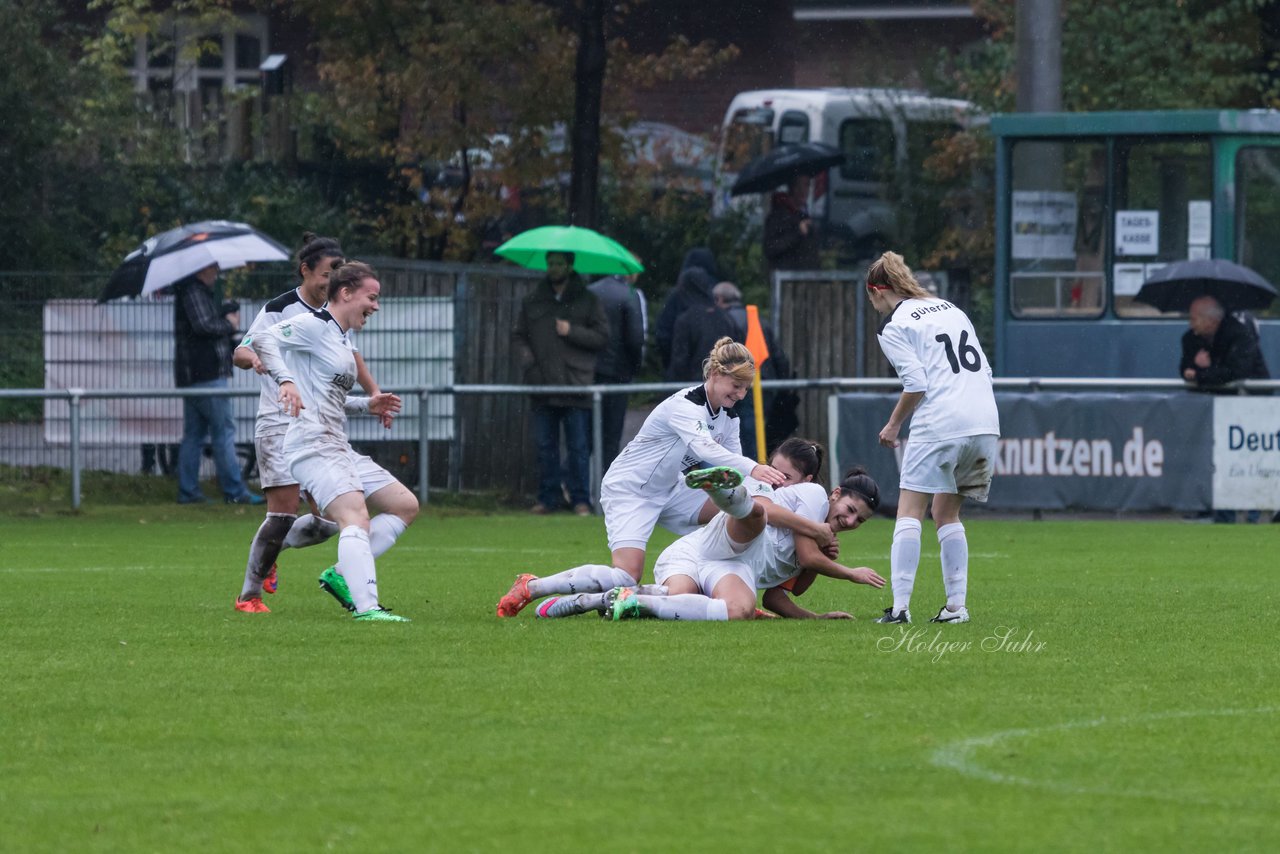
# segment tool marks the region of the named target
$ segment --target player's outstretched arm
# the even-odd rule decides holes
[[[795,540],[797,565],[803,569],[810,569],[824,576],[855,583],[866,584],[879,589],[885,585],[885,580],[868,567],[850,568],[837,563],[826,556],[812,539],[797,536]]]
[[[808,610],[795,603],[781,587],[767,589],[763,596],[762,603],[766,609],[784,618],[799,619],[853,619],[852,615],[842,612],[830,612],[819,614]]]

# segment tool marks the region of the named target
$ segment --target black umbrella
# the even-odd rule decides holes
[[[1276,288],[1260,275],[1251,269],[1224,259],[1198,259],[1172,263],[1158,270],[1148,278],[1135,297],[1136,301],[1147,303],[1164,312],[1188,312],[1192,301],[1201,296],[1213,296],[1228,311],[1266,309],[1277,295]]]
[[[843,163],[846,157],[839,149],[825,143],[806,142],[782,145],[754,159],[745,165],[730,190],[730,196],[768,192],[781,185],[789,183],[792,179],[802,175],[812,176]]]
[[[208,266],[216,265],[221,269],[235,268],[252,261],[287,261],[291,255],[285,247],[246,224],[221,220],[210,220],[179,227],[154,236],[128,255],[122,264],[112,274],[98,302],[122,297],[147,295]]]

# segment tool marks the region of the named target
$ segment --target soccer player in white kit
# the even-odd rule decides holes
[[[946,603],[931,621],[943,623],[967,622],[968,543],[959,512],[964,498],[986,502],[993,474],[1000,428],[990,366],[968,317],[952,303],[932,297],[916,280],[901,255],[887,251],[869,267],[866,288],[873,307],[885,317],[877,336],[881,347],[903,384],[903,391],[879,437],[880,445],[896,449],[903,424],[912,419],[901,466],[899,507],[891,551],[891,581],[894,603],[877,622],[911,623],[909,604],[920,557],[922,522],[932,495],[932,513],[939,541]]]
[[[407,621],[379,604],[374,560],[392,546],[418,513],[417,498],[382,467],[352,449],[345,433],[345,411],[366,411],[380,417],[398,413],[401,399],[386,392],[366,398],[347,398],[355,382],[356,364],[349,332],[362,330],[368,318],[377,311],[380,286],[373,269],[363,263],[349,262],[330,274],[326,309],[284,320],[248,340],[277,386],[286,413],[294,417],[285,435],[284,448],[294,478],[314,499],[324,514],[339,525],[338,565],[321,575],[321,584],[361,621]],[[380,511],[371,521],[368,508]]]
[[[235,603],[235,610],[251,613],[266,613],[270,610],[262,601],[263,592],[274,594],[277,588],[276,558],[283,549],[305,547],[323,542],[338,532],[337,524],[318,515],[318,508],[300,518],[297,514],[300,497],[298,484],[291,474],[283,448],[284,437],[291,419],[278,401],[279,391],[252,347],[242,342],[233,353],[233,362],[238,368],[255,370],[260,375],[261,391],[255,427],[255,448],[260,480],[266,500],[266,516],[251,542],[241,593]],[[248,340],[282,320],[321,309],[326,301],[330,271],[341,265],[344,256],[338,240],[306,232],[296,259],[300,285],[270,300],[257,315],[246,334]],[[370,396],[380,392],[359,353],[355,352],[357,381]]]
[[[765,590],[765,605],[783,617],[845,619],[851,616],[841,611],[815,615],[790,601],[781,586],[801,573],[801,566],[813,568],[822,575],[881,588],[885,580],[868,567],[847,568],[828,558],[811,538],[794,535],[792,530],[768,524],[768,517],[782,507],[814,522],[825,522],[836,532],[855,530],[872,516],[880,498],[877,485],[863,469],[852,469],[829,495],[817,482],[790,485],[767,494],[750,494],[734,470],[716,468],[689,473],[687,485],[707,491],[722,511],[703,528],[680,539],[663,551],[654,569],[656,581],[668,589],[667,595],[649,595],[627,588],[602,594],[600,605],[614,620],[637,617],[690,621],[755,619],[757,590]]]
[[[701,492],[684,487],[683,475],[692,470],[715,466],[729,467],[771,486],[781,484],[785,477],[773,467],[757,463],[742,454],[736,415],[731,408],[749,392],[755,370],[755,361],[746,347],[727,337],[719,339],[704,363],[705,383],[678,391],[652,410],[638,433],[616,458],[602,481],[601,495],[612,566],[587,564],[544,578],[522,573],[497,606],[498,617],[513,617],[533,599],[559,593],[599,592],[637,584],[643,574],[647,541],[658,524],[679,535],[690,533],[714,515]]]

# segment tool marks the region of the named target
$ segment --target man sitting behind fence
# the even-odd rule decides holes
[[[525,385],[592,385],[598,353],[608,342],[608,321],[599,300],[573,270],[574,254],[565,252],[547,252],[547,274],[523,301],[512,336],[524,371]],[[570,504],[578,515],[590,515],[591,398],[586,395],[561,394],[532,396],[539,483],[536,502],[530,511],[541,514],[563,507],[562,484],[568,491]],[[560,450],[562,424],[567,454],[562,464]]]

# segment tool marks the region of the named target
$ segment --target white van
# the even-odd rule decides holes
[[[846,156],[846,163],[814,178],[809,207],[826,245],[842,244],[843,253],[865,258],[886,246],[893,245],[905,229],[903,200],[915,199],[921,162],[931,153],[935,141],[973,123],[980,115],[968,101],[930,97],[910,90],[852,88],[750,90],[734,96],[722,123],[714,183],[713,216],[721,216],[730,210],[753,209],[757,214],[764,209],[762,194],[731,198],[729,192],[743,164],[778,145],[808,141],[823,142],[840,148]],[[936,216],[939,212],[921,210],[910,213],[912,222],[918,214]]]

